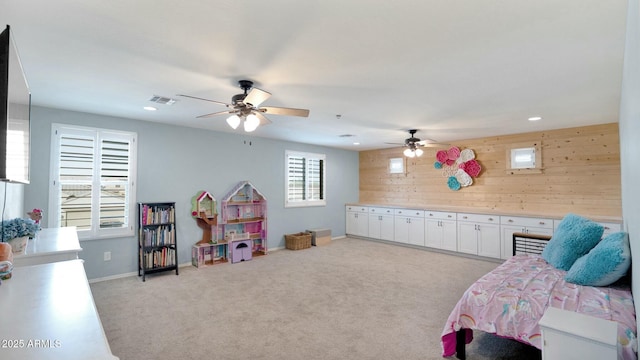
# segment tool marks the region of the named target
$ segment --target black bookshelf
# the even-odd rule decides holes
[[[146,274],[175,270],[176,275],[178,275],[177,240],[175,218],[175,202],[159,202],[157,203],[138,203],[138,222],[139,226],[138,237],[138,276],[142,276],[143,282],[146,281]]]

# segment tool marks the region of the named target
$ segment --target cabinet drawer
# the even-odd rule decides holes
[[[597,222],[604,227],[603,237],[607,237],[606,236],[616,232],[622,231],[622,225],[619,223],[601,222]],[[562,220],[563,219],[556,219],[558,220],[554,220],[554,231],[557,229]]]
[[[503,225],[510,225],[526,227],[533,227],[542,228],[553,229],[554,225],[553,219],[540,218],[520,217],[504,216],[500,216],[500,223]]]
[[[359,206],[355,206],[347,205],[346,207],[346,211],[355,212],[368,212],[368,207]]]
[[[456,213],[450,212],[429,211],[425,211],[425,218],[428,219],[449,220],[456,220]]]
[[[461,213],[457,213],[457,221],[475,222],[484,223],[493,223],[498,224],[500,219],[499,216],[482,214]]]
[[[369,213],[372,214],[392,215],[394,215],[394,209],[390,208],[370,207],[369,209]]]
[[[420,217],[424,217],[424,211],[422,210],[408,209],[394,209],[394,215],[397,216],[401,216]]]

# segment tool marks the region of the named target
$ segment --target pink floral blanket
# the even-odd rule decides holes
[[[549,306],[577,312],[600,318],[618,322],[618,353],[620,359],[636,359],[636,322],[632,296],[629,287],[590,287],[564,282],[565,271],[556,269],[538,255],[516,255],[482,277],[468,288],[451,313],[444,328],[442,335],[443,357],[453,356],[456,351],[456,331],[460,329],[469,329],[466,334],[467,344],[472,340],[472,330],[478,330],[517,340],[541,349],[541,334],[538,322]]]

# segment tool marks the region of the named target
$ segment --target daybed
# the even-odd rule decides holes
[[[465,359],[465,344],[472,342],[474,329],[519,341],[541,349],[542,345],[540,328],[538,323],[549,306],[618,322],[618,359],[636,359],[636,320],[630,286],[623,278],[629,268],[630,258],[627,233],[620,233],[612,240],[610,235],[601,241],[602,229],[592,243],[579,236],[565,243],[561,236],[568,235],[563,227],[567,215],[547,245],[549,237],[514,234],[514,256],[478,280],[468,288],[451,313],[445,325],[441,338],[444,358],[455,355],[460,359]],[[597,284],[614,283],[607,286],[591,286],[575,284],[593,282]],[[623,244],[625,239],[627,244],[611,252],[612,244]],[[623,260],[612,263],[609,260],[612,253]],[[597,269],[609,271],[604,275],[592,275]],[[566,281],[565,277],[574,283]]]

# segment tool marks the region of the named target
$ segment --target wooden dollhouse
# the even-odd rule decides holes
[[[249,260],[254,256],[263,255],[267,255],[267,201],[263,194],[258,191],[249,181],[241,181],[231,189],[223,199],[221,203],[221,213],[222,217],[221,226],[223,230],[223,239],[228,243],[233,263],[240,261]]]
[[[192,247],[192,264],[197,267],[210,265],[227,262],[228,256],[228,250],[227,241],[221,238],[217,218],[218,215],[216,205],[216,200],[211,194],[206,191],[199,191],[192,199],[192,207],[191,214],[201,229],[203,234],[201,239]]]

